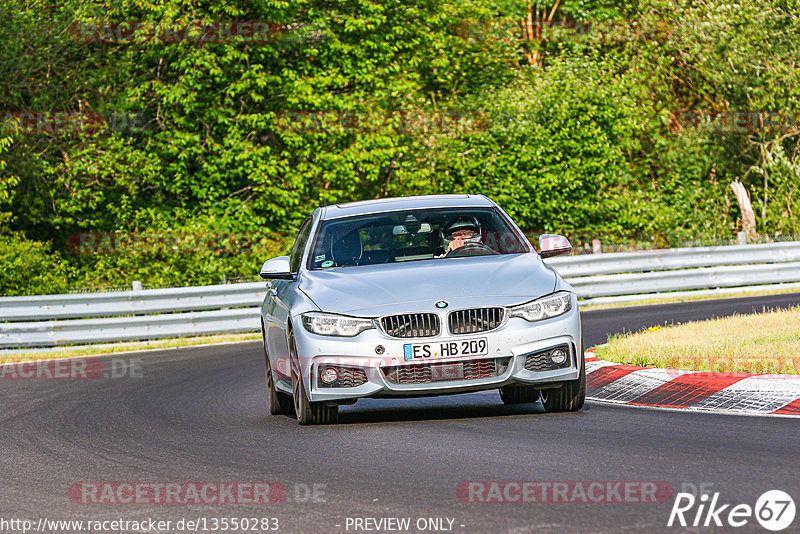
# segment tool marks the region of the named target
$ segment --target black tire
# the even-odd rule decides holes
[[[293,398],[294,411],[300,425],[335,424],[338,418],[338,406],[330,406],[322,402],[309,402],[304,385],[302,380],[295,368],[295,362],[298,362],[297,354],[293,335],[290,331],[289,341]]]
[[[580,410],[583,406],[585,401],[586,384],[585,369],[585,359],[582,347],[579,360],[581,367],[579,377],[577,380],[563,382],[560,387],[551,389],[545,389],[541,390],[541,394],[542,402],[547,412],[572,412]]]
[[[515,385],[513,386],[505,386],[500,388],[500,397],[504,404],[511,404],[534,403],[538,402],[540,398],[540,394],[539,390],[531,386],[525,386]]]
[[[277,391],[275,387],[274,379],[269,358],[266,349],[266,340],[264,328],[262,324],[262,335],[263,341],[262,345],[265,362],[265,379],[268,398],[268,406],[270,414],[275,415],[287,415],[291,413],[292,409],[292,403],[290,395]]]

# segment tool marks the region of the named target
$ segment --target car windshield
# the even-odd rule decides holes
[[[490,208],[441,208],[388,212],[323,221],[318,232],[308,266],[311,270],[344,267],[482,255],[527,253],[529,249],[518,232],[511,227],[496,209]]]

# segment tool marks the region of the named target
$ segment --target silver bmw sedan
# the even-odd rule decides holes
[[[267,282],[268,291],[260,312],[270,413],[295,414],[301,425],[335,423],[340,405],[354,404],[359,398],[429,396],[498,389],[504,404],[542,402],[547,411],[578,411],[584,404],[585,378],[580,319],[575,291],[541,258],[570,252],[572,246],[564,236],[548,234],[540,236],[538,253],[507,214],[498,205],[483,195],[441,195],[372,200],[317,208],[302,224],[290,254],[265,261],[260,274]]]

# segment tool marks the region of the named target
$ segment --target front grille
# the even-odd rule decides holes
[[[320,374],[326,369],[332,367],[336,369],[338,373],[338,377],[337,380],[329,384],[325,384],[320,379],[318,382],[319,387],[333,388],[356,387],[361,385],[367,382],[367,377],[366,373],[363,369],[323,365],[320,368]]]
[[[568,345],[563,345],[546,350],[529,354],[526,356],[524,368],[529,371],[540,372],[566,368],[571,366],[571,354]],[[556,349],[561,349],[565,351],[568,356],[566,361],[561,364],[557,364],[551,361],[550,356],[551,351]]]
[[[488,331],[498,328],[502,324],[505,314],[505,309],[501,307],[488,307],[460,310],[454,311],[449,314],[448,319],[449,330],[453,334],[469,334]]]
[[[474,380],[502,375],[507,370],[510,358],[500,358],[498,359],[486,359],[430,364],[416,364],[382,368],[388,381],[394,384],[417,384],[444,381]]]
[[[414,313],[388,316],[381,318],[380,322],[383,329],[386,334],[392,337],[399,338],[408,338],[431,337],[438,335],[440,330],[439,317],[433,313]]]

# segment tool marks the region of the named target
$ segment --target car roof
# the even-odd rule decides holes
[[[434,195],[386,198],[331,205],[320,208],[321,212],[320,218],[324,220],[383,212],[430,208],[469,207],[486,207],[495,206],[494,202],[483,195],[453,195]]]

